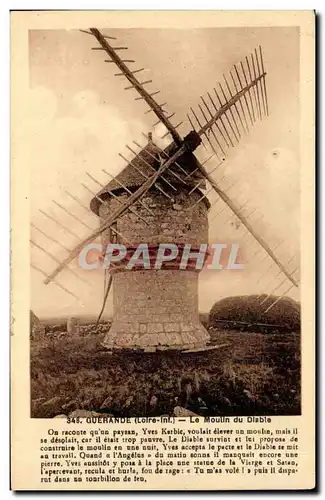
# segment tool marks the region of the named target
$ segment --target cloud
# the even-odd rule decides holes
[[[69,115],[60,113],[58,100],[52,92],[44,88],[39,87],[30,91],[29,101],[30,105],[28,129],[30,134],[29,149],[32,185],[32,210],[35,216],[39,208],[50,207],[52,198],[61,199],[63,195],[60,187],[72,188],[81,193],[80,183],[86,179],[85,172],[89,172],[96,178],[105,183],[105,176],[101,169],[107,169],[111,174],[115,175],[126,165],[119,156],[121,152],[128,156],[125,146],[135,140],[145,143],[143,133],[147,132],[145,124],[139,120],[125,121],[117,108],[101,103],[98,95],[91,91],[83,91],[78,93],[71,99]],[[169,138],[159,139],[166,131],[164,125],[160,125],[154,129],[154,140],[159,140],[160,145],[164,146],[170,142]],[[87,197],[87,192],[83,192],[83,197]]]

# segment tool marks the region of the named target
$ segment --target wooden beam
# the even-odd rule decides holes
[[[284,274],[297,288],[298,284],[294,278],[290,274],[276,256],[268,245],[261,236],[257,233],[252,225],[249,221],[236,206],[226,193],[221,190],[213,178],[201,164],[199,164],[199,169],[209,182],[215,191],[225,203],[239,219],[250,233],[263,248]]]
[[[150,107],[159,119],[165,126],[171,134],[176,144],[180,145],[182,143],[182,139],[175,128],[164,114],[161,108],[156,101],[152,98],[152,94],[148,93],[143,86],[135,76],[133,72],[129,69],[98,29],[94,28],[90,28],[90,32],[92,33],[106,53],[110,56],[111,60],[115,63],[131,84]]]

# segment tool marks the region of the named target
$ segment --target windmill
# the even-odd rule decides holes
[[[121,154],[127,165],[118,175],[112,178],[106,169],[107,183],[101,182],[90,173],[86,174],[92,183],[92,188],[85,186],[93,196],[88,208],[100,219],[99,227],[91,231],[72,248],[66,249],[67,255],[62,259],[50,254],[57,266],[50,272],[34,267],[45,276],[45,285],[54,282],[68,294],[72,292],[57,281],[58,275],[65,270],[75,271],[69,267],[86,245],[92,243],[100,235],[105,246],[109,242],[124,243],[129,253],[143,241],[150,244],[150,258],[156,255],[159,243],[174,243],[179,249],[189,242],[197,251],[203,242],[208,241],[208,212],[211,207],[208,197],[209,192],[216,193],[218,201],[236,217],[250,237],[254,239],[288,286],[286,291],[299,283],[257,230],[243,210],[220,185],[213,175],[223,163],[229,149],[236,146],[254,123],[268,116],[268,104],[266,86],[266,74],[261,46],[231,70],[213,90],[200,98],[198,109],[191,108],[187,116],[190,129],[183,138],[178,131],[183,122],[172,125],[174,114],[167,111],[166,104],[155,100],[160,91],[149,92],[145,87],[153,81],[140,79],[143,68],[129,69],[134,61],[119,56],[128,48],[116,45],[115,39],[94,28],[80,31],[93,38],[97,45],[91,49],[102,51],[106,62],[117,66],[119,71],[116,76],[125,78],[128,83],[124,90],[137,90],[137,98],[148,105],[147,112],[156,116],[155,126],[162,122],[172,143],[160,148],[149,133],[144,144],[134,141],[127,149],[133,156],[131,160]],[[175,262],[164,262],[162,269],[148,270],[142,268],[132,272],[117,264],[108,272],[102,313],[109,290],[113,286],[113,322],[104,342],[107,348],[131,348],[152,351],[159,349],[177,349],[185,351],[204,348],[209,341],[209,335],[200,322],[198,312],[198,273],[190,259],[184,269],[175,268]],[[202,147],[211,150],[211,154],[202,163],[194,154]],[[211,172],[205,167],[212,157],[217,158],[217,165]],[[261,299],[261,305],[265,304],[268,310],[276,304],[267,302],[270,295]],[[32,244],[41,251],[50,253],[34,240]],[[63,206],[58,206],[74,218],[78,218]],[[47,238],[54,238],[38,228]],[[75,232],[64,228],[77,237]]]

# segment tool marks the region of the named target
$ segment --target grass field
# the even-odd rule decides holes
[[[51,417],[60,414],[68,414],[76,409],[85,409],[120,416],[171,415],[175,406],[180,405],[202,415],[300,415],[300,333],[268,334],[209,329],[214,344],[228,344],[217,350],[203,353],[187,354],[161,352],[149,354],[126,352],[111,355],[100,345],[104,334],[71,337],[65,336],[58,338],[47,334],[43,340],[31,341],[31,416],[40,418]]]

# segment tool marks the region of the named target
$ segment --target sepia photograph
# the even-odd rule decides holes
[[[140,28],[111,28],[109,23],[86,29],[29,29],[28,34],[30,204],[30,414],[31,418],[126,417],[174,416],[181,417],[288,416],[301,414],[300,365],[300,179],[299,26],[264,27]]]

